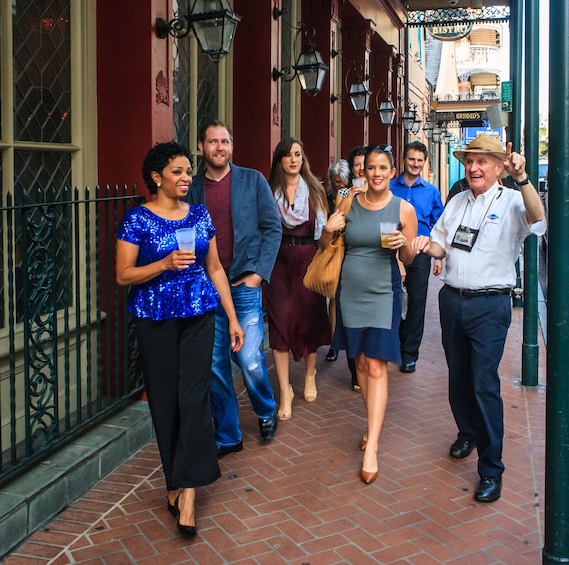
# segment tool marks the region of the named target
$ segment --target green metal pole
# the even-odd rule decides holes
[[[524,0],[520,0],[517,2],[512,2],[510,8],[510,71],[512,83],[512,111],[509,115],[509,123],[507,129],[507,137],[509,141],[512,141],[514,150],[519,151],[521,143],[522,103],[522,86],[523,80],[522,65],[523,43],[523,22]]]
[[[545,510],[545,544],[542,555],[544,565],[569,563],[569,380],[568,376],[569,358],[569,250],[567,246],[569,239],[569,144],[569,106],[566,102],[566,94],[569,90],[569,41],[567,33],[569,26],[569,0],[556,0],[549,3],[550,18],[549,65],[550,88],[549,101],[549,207],[549,242],[548,249],[547,362]]]
[[[522,59],[524,47],[523,38],[523,30],[524,0],[519,0],[511,3],[510,10],[510,56],[511,78],[513,87],[512,94],[512,111],[509,115],[509,123],[507,129],[507,139],[513,143],[513,147],[515,151],[520,151],[521,144],[522,108],[522,96],[523,76]],[[513,302],[513,307],[523,307],[522,282],[520,272],[519,260],[516,264],[516,281]]]
[[[525,43],[526,47],[525,56],[525,82],[527,86],[525,90],[524,151],[526,159],[526,169],[534,187],[538,187],[539,125],[539,0],[526,0],[525,11]],[[522,384],[526,386],[538,386],[538,362],[539,348],[537,340],[538,334],[538,303],[537,299],[538,287],[537,235],[530,235],[524,242],[524,302],[523,325],[522,364]]]

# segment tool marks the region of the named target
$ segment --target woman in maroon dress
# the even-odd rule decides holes
[[[280,420],[291,419],[294,393],[289,380],[289,356],[291,353],[295,361],[305,360],[304,399],[309,402],[316,400],[316,354],[318,347],[331,343],[325,298],[305,288],[302,281],[308,266],[318,248],[318,241],[327,217],[328,206],[325,191],[318,179],[312,174],[300,141],[293,138],[285,138],[276,146],[269,181],[280,213],[283,226],[282,241],[270,282],[264,291],[264,298],[269,324],[269,340],[280,388],[280,402],[278,414]]]

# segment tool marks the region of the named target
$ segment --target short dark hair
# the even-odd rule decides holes
[[[172,159],[179,156],[185,156],[192,164],[190,153],[186,147],[173,141],[156,143],[147,153],[143,160],[142,169],[142,175],[145,183],[148,189],[151,194],[156,194],[158,188],[155,182],[152,178],[152,172],[157,172],[161,174],[163,170]]]
[[[365,156],[366,154],[367,146],[365,145],[361,145],[353,148],[352,149],[349,153],[347,159],[349,165],[350,171],[352,171],[355,157],[360,156]]]
[[[404,153],[404,158],[406,157],[409,151],[418,151],[423,153],[426,160],[428,153],[428,152],[427,148],[425,144],[419,141],[414,141],[409,143],[405,146]]]
[[[198,140],[202,143],[205,142],[207,129],[211,127],[220,127],[224,128],[229,132],[230,139],[233,144],[233,133],[230,127],[224,122],[218,119],[209,121],[200,128],[198,136]]]

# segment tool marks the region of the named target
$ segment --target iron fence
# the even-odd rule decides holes
[[[41,190],[5,195],[0,211],[0,453],[0,485],[24,467],[44,456],[143,388],[134,333],[126,312],[126,290],[115,284],[115,232],[126,208],[143,200],[132,188],[97,188],[93,190]]]

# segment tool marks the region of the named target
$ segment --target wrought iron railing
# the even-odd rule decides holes
[[[126,291],[115,283],[115,232],[126,208],[142,200],[131,188],[97,189],[93,190],[40,190],[14,195],[5,193],[0,211],[0,485],[23,467],[34,462],[142,389],[142,381],[134,335],[126,313]]]

